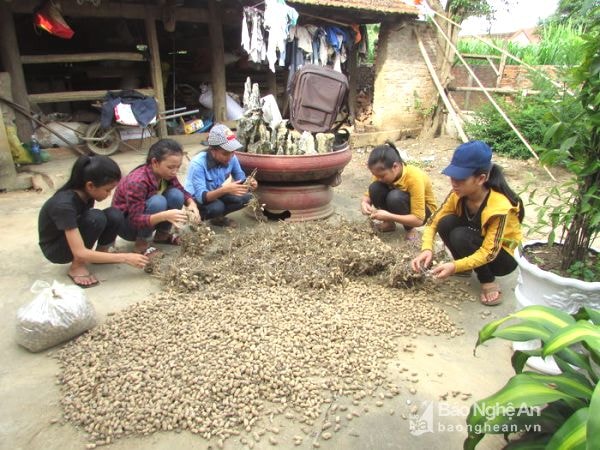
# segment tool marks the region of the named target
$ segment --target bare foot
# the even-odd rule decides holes
[[[417,230],[413,228],[413,229],[406,231],[405,236],[405,240],[408,241],[415,241],[419,240],[419,234]]]

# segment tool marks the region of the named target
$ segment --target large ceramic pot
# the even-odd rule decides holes
[[[536,305],[550,306],[569,313],[574,313],[582,306],[587,306],[596,309],[600,309],[600,282],[587,282],[571,278],[563,277],[541,269],[527,260],[517,249],[515,255],[519,270],[517,285],[515,292],[517,303],[515,309],[519,310],[527,306]],[[551,356],[544,359],[537,357],[530,357],[527,362],[529,366],[544,373],[557,374],[561,372]],[[513,344],[514,350],[530,350],[539,348],[540,341],[529,341],[527,342],[518,342]],[[544,241],[529,241],[524,244],[524,248],[545,243]]]
[[[524,258],[517,249],[515,255],[519,268],[518,282],[515,292],[519,309],[531,305],[542,305],[554,307],[569,313],[575,313],[582,305],[600,310],[600,282],[587,282],[571,278],[563,277],[541,269]],[[546,244],[542,241],[531,241],[524,244],[524,247]]]
[[[256,193],[261,203],[265,204],[265,208],[272,212],[280,212],[285,211],[289,212],[289,217],[286,221],[295,222],[323,219],[329,217],[334,211],[331,201],[333,196],[332,189],[327,185],[317,183],[294,185],[282,185],[267,183],[260,183]]]
[[[327,153],[311,155],[267,155],[238,152],[236,154],[241,166],[246,173],[251,173],[254,169],[258,169],[256,177],[258,181],[291,183],[331,179],[341,172],[346,165],[350,162],[352,155],[349,145],[339,150]]]

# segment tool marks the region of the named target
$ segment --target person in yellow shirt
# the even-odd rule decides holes
[[[404,163],[396,147],[390,143],[373,148],[368,159],[368,167],[373,175],[373,179],[361,202],[361,212],[380,222],[377,226],[380,232],[394,231],[397,223],[403,225],[406,231],[406,240],[415,240],[418,236],[415,227],[422,226],[430,215],[436,210],[436,203],[433,193],[431,181],[427,174],[419,168]]]
[[[483,141],[471,141],[461,145],[455,150],[450,165],[441,172],[450,177],[452,189],[439,209],[433,213],[426,226],[423,235],[421,253],[411,262],[412,268],[415,272],[423,271],[431,265],[433,256],[433,242],[436,231],[454,257],[454,261],[437,265],[431,269],[431,273],[435,278],[442,279],[460,272],[475,271],[481,286],[480,300],[485,305],[491,306],[501,303],[501,290],[494,277],[509,274],[518,266],[513,256],[514,249],[522,239],[521,225],[524,215],[524,206],[518,195],[508,186],[500,166],[492,162],[492,149]]]

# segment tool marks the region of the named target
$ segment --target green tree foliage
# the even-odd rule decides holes
[[[556,12],[545,21],[545,24],[563,24],[569,22],[574,25],[580,25],[585,31],[595,22],[599,21],[600,17],[596,8],[600,5],[600,0],[560,0]]]
[[[589,256],[589,250],[596,237],[600,235],[600,21],[591,24],[584,38],[584,57],[582,63],[571,70],[571,87],[575,94],[549,106],[549,110],[554,123],[544,134],[548,149],[541,159],[547,163],[564,165],[573,175],[574,179],[563,188],[564,202],[548,212],[558,218],[558,224],[563,227],[562,270],[570,269],[576,261],[586,262]],[[600,5],[593,13],[600,14]]]

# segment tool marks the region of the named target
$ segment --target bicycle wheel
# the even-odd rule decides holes
[[[116,126],[106,130],[101,128],[101,123],[98,121],[90,124],[86,130],[84,139],[88,148],[95,154],[108,156],[113,154],[118,150],[120,142],[120,135]],[[94,139],[102,138],[99,140],[90,140],[86,138],[96,138]]]

